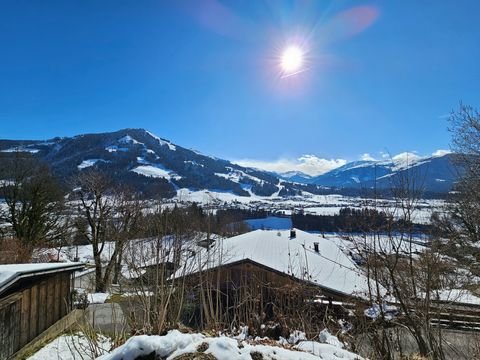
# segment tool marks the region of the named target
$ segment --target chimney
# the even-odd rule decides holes
[[[290,239],[292,239],[296,238],[296,233],[295,229],[292,228],[290,232]]]
[[[317,253],[319,253],[319,243],[317,242],[315,242],[313,243],[314,247],[314,251]]]

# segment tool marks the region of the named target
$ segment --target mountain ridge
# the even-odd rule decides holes
[[[230,191],[239,196],[262,195],[268,196],[280,190],[278,178],[265,172],[239,166],[228,161],[204,155],[196,151],[178,146],[143,129],[128,128],[108,133],[82,134],[72,137],[55,138],[41,141],[21,140],[0,140],[0,151],[4,153],[19,151],[28,152],[48,163],[56,175],[63,179],[68,179],[85,170],[91,168],[106,172],[125,183],[152,195],[154,191],[147,189],[152,186],[158,194],[168,197],[174,196],[177,188],[210,189]]]
[[[423,181],[417,185],[424,187],[429,191],[444,193],[450,191],[458,179],[460,170],[455,166],[457,154],[452,153],[448,153],[426,157],[415,156],[409,159],[408,156],[399,157],[409,153],[404,153],[387,160],[362,160],[349,163],[321,175],[317,176],[312,179],[312,184],[336,187],[361,188],[378,188],[383,189],[391,187],[399,183],[402,178],[411,177],[413,176]]]
[[[126,128],[114,132],[81,134],[71,137],[57,137],[46,140],[0,140],[0,152],[4,155],[18,151],[27,152],[49,164],[56,175],[65,181],[88,169],[94,169],[108,173],[119,182],[129,185],[144,193],[148,197],[172,197],[181,188],[227,191],[239,196],[280,196],[299,195],[304,191],[318,194],[333,193],[358,193],[366,189],[388,189],[398,178],[417,168],[426,180],[426,191],[444,193],[450,191],[457,178],[451,171],[454,154],[447,154],[425,158],[406,153],[390,160],[363,160],[349,163],[318,176],[312,176],[296,171],[291,171],[279,174],[242,166],[226,160],[203,154],[198,151],[179,146],[144,129],[134,128]]]

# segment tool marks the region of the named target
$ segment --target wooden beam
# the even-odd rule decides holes
[[[47,312],[47,327],[51,326],[55,321],[54,318],[54,313],[53,308],[54,310],[55,289],[54,283],[51,278],[47,280],[47,297],[46,308],[50,310],[48,311]]]
[[[22,346],[28,343],[29,339],[30,329],[30,289],[25,289],[22,293],[21,317],[20,342],[21,347]]]
[[[39,311],[38,326],[38,331],[41,332],[45,330],[48,326],[47,325],[47,313],[51,310],[46,307],[47,301],[47,282],[43,280],[39,286],[39,303],[41,310]]]
[[[30,327],[29,336],[29,340],[33,339],[34,338],[38,335],[38,327],[39,311],[39,307],[38,300],[39,290],[38,285],[34,285],[31,289],[30,294],[30,320],[29,329]]]
[[[55,276],[54,276],[53,280],[54,284],[54,298],[55,296],[53,312],[54,310],[54,316],[55,322],[59,320],[61,316],[60,315],[60,310],[61,304],[63,301],[61,294],[61,275],[59,274]]]

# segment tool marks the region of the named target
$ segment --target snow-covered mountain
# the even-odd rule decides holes
[[[116,132],[84,135],[40,141],[0,140],[0,156],[10,156],[17,151],[28,152],[48,163],[56,175],[66,183],[79,173],[91,169],[102,171],[110,175],[114,181],[128,185],[140,191],[147,197],[172,197],[182,188],[227,192],[240,196],[281,196],[298,195],[303,192],[319,194],[329,194],[333,193],[353,195],[358,195],[365,189],[387,189],[397,184],[400,178],[407,175],[412,176],[430,193],[444,193],[450,190],[457,178],[457,174],[452,165],[453,154],[423,158],[411,153],[401,154],[387,161],[360,161],[352,162],[319,176],[313,177],[297,171],[278,174],[241,166],[226,160],[204,155],[196,151],[182,147],[142,129],[125,129]]]
[[[423,188],[429,192],[437,192],[442,193],[447,192],[451,189],[458,177],[458,169],[454,166],[455,154],[442,154],[437,156],[423,157],[410,153],[402,153],[388,160],[372,161],[355,161],[316,177],[311,180],[311,183],[319,185],[341,188],[364,189],[371,189],[375,187],[379,189],[385,189],[398,186],[403,179],[415,179],[417,186]]]
[[[277,173],[275,174],[281,179],[293,182],[305,184],[309,184],[313,182],[314,177],[300,171],[287,171],[289,172]]]
[[[241,196],[259,195],[270,196],[280,190],[278,177],[269,173],[239,166],[228,161],[204,155],[196,151],[181,147],[142,129],[125,129],[118,132],[81,135],[69,138],[56,138],[46,141],[22,141],[0,140],[0,150],[4,155],[18,151],[29,152],[50,164],[55,174],[64,179],[68,179],[83,171],[94,168],[109,174],[115,181],[125,183],[141,191],[147,196],[157,196],[170,197],[176,194],[177,188],[206,189],[231,192]]]

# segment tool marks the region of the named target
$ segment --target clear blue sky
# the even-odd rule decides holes
[[[0,14],[0,138],[40,139],[84,133],[109,131],[127,127],[145,128],[180,145],[228,159],[259,159],[296,158],[304,154],[314,154],[321,157],[355,159],[363,153],[415,151],[426,154],[440,148],[448,148],[449,138],[445,115],[462,101],[475,106],[480,105],[480,2],[476,0],[347,1],[215,0],[198,1],[48,0],[36,1],[2,0]],[[308,71],[285,79],[279,78],[278,57],[281,49],[291,42],[301,42],[307,50]]]

